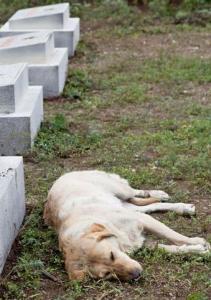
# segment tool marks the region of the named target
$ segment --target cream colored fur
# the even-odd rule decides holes
[[[194,214],[195,208],[192,204],[176,203],[159,203],[162,201],[169,201],[169,196],[161,191],[147,191],[137,190],[130,187],[127,181],[114,174],[110,174],[99,171],[80,171],[66,174],[58,179],[54,184],[49,193],[45,208],[44,217],[46,222],[57,230],[59,237],[60,248],[64,255],[65,259],[65,265],[70,279],[77,279],[82,280],[87,275],[97,278],[109,278],[113,276],[126,280],[135,279],[139,277],[142,271],[141,265],[126,254],[142,247],[144,243],[144,232],[150,232],[171,242],[174,245],[168,245],[158,244],[158,246],[170,252],[196,252],[203,253],[210,250],[210,245],[202,238],[190,238],[182,235],[172,230],[162,223],[147,214],[156,211],[174,211],[180,214]]]

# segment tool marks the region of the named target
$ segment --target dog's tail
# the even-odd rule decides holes
[[[57,230],[59,227],[60,223],[58,219],[58,217],[56,213],[56,209],[54,201],[52,201],[52,198],[50,194],[49,193],[44,206],[44,211],[43,215],[44,223],[49,226],[53,227]]]
[[[50,195],[49,194],[45,202],[44,209],[43,218],[46,225],[53,226],[52,218],[51,203]]]

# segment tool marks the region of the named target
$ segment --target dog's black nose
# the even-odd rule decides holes
[[[132,271],[131,274],[132,279],[134,280],[139,278],[141,274],[141,270],[140,269],[136,269]]]

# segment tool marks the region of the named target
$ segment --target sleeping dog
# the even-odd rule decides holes
[[[158,244],[157,246],[164,249],[169,252],[196,252],[203,253],[209,251],[210,246],[203,238],[197,237],[190,238],[176,232],[147,214],[156,211],[174,211],[179,214],[195,214],[195,208],[193,204],[175,203],[168,203],[169,197],[165,192],[159,191],[146,191],[134,189],[129,185],[127,181],[114,174],[110,174],[99,171],[80,171],[65,174],[56,181],[50,191],[45,205],[44,218],[47,224],[53,226],[57,231],[59,238],[59,246],[64,255],[65,261],[65,266],[70,279],[83,280],[87,274],[95,278],[105,278],[118,277],[119,279],[126,280],[136,279],[140,277],[142,270],[141,265],[126,254],[142,247],[144,242],[144,232],[149,232],[154,234],[159,237],[167,239],[171,245]]]

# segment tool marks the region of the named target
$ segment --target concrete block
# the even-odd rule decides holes
[[[57,96],[62,92],[67,74],[68,62],[68,50],[65,48],[60,48],[58,49],[53,47],[53,33],[45,32],[41,33],[36,33],[17,35],[4,38],[0,38],[0,64],[14,63],[20,62],[24,62],[28,63],[29,75],[29,83],[32,85],[42,85],[45,98]],[[6,47],[7,51],[4,51]],[[34,47],[36,46],[36,51]]]
[[[68,48],[68,56],[71,57],[74,55],[77,45],[80,39],[80,18],[69,18],[68,22],[62,30],[54,30],[54,35],[55,47],[59,48],[61,47]]]
[[[0,63],[2,64],[21,63],[19,62],[26,63],[44,63],[47,58],[54,50],[54,41],[53,34],[49,32],[35,32],[37,33],[32,33],[16,35],[3,38],[0,38]]]
[[[69,18],[66,24],[63,28],[59,29],[53,29],[52,31],[54,35],[54,40],[56,49],[57,48],[68,48],[68,56],[71,57],[73,56],[80,38],[80,18]],[[0,28],[0,37],[5,37],[19,34],[23,34],[37,32],[38,29],[40,33],[41,32],[46,31],[47,27],[47,26],[42,28],[30,29],[30,22],[26,21],[27,24],[24,29],[11,29],[9,21],[4,25]]]
[[[24,180],[23,161],[22,157],[0,157],[0,217],[0,275],[2,271],[8,255],[10,251],[12,245],[18,233],[24,217],[25,213],[25,195]]]
[[[24,96],[20,105],[18,105],[14,113],[6,114],[0,114],[0,155],[17,155],[22,154],[27,151],[32,147],[34,139],[40,127],[41,122],[43,119],[43,98],[42,87],[38,86],[36,87],[28,87],[28,89]]]
[[[31,85],[43,85],[43,89],[44,97],[47,98],[58,96],[62,93],[67,75],[68,67],[68,53],[66,48],[55,49],[53,53],[48,59],[45,64],[33,64],[29,65],[29,81]]]
[[[23,96],[26,91],[28,87],[28,73],[27,69],[26,64],[16,64],[12,65],[0,65],[0,113],[10,113],[14,112],[16,107],[20,102],[22,100]]]
[[[9,21],[10,27],[12,29],[20,29],[22,30],[28,27],[29,24],[30,29],[61,29],[65,26],[68,21],[69,13],[69,3],[61,3],[63,4],[58,4],[24,9],[18,11],[11,17]]]

